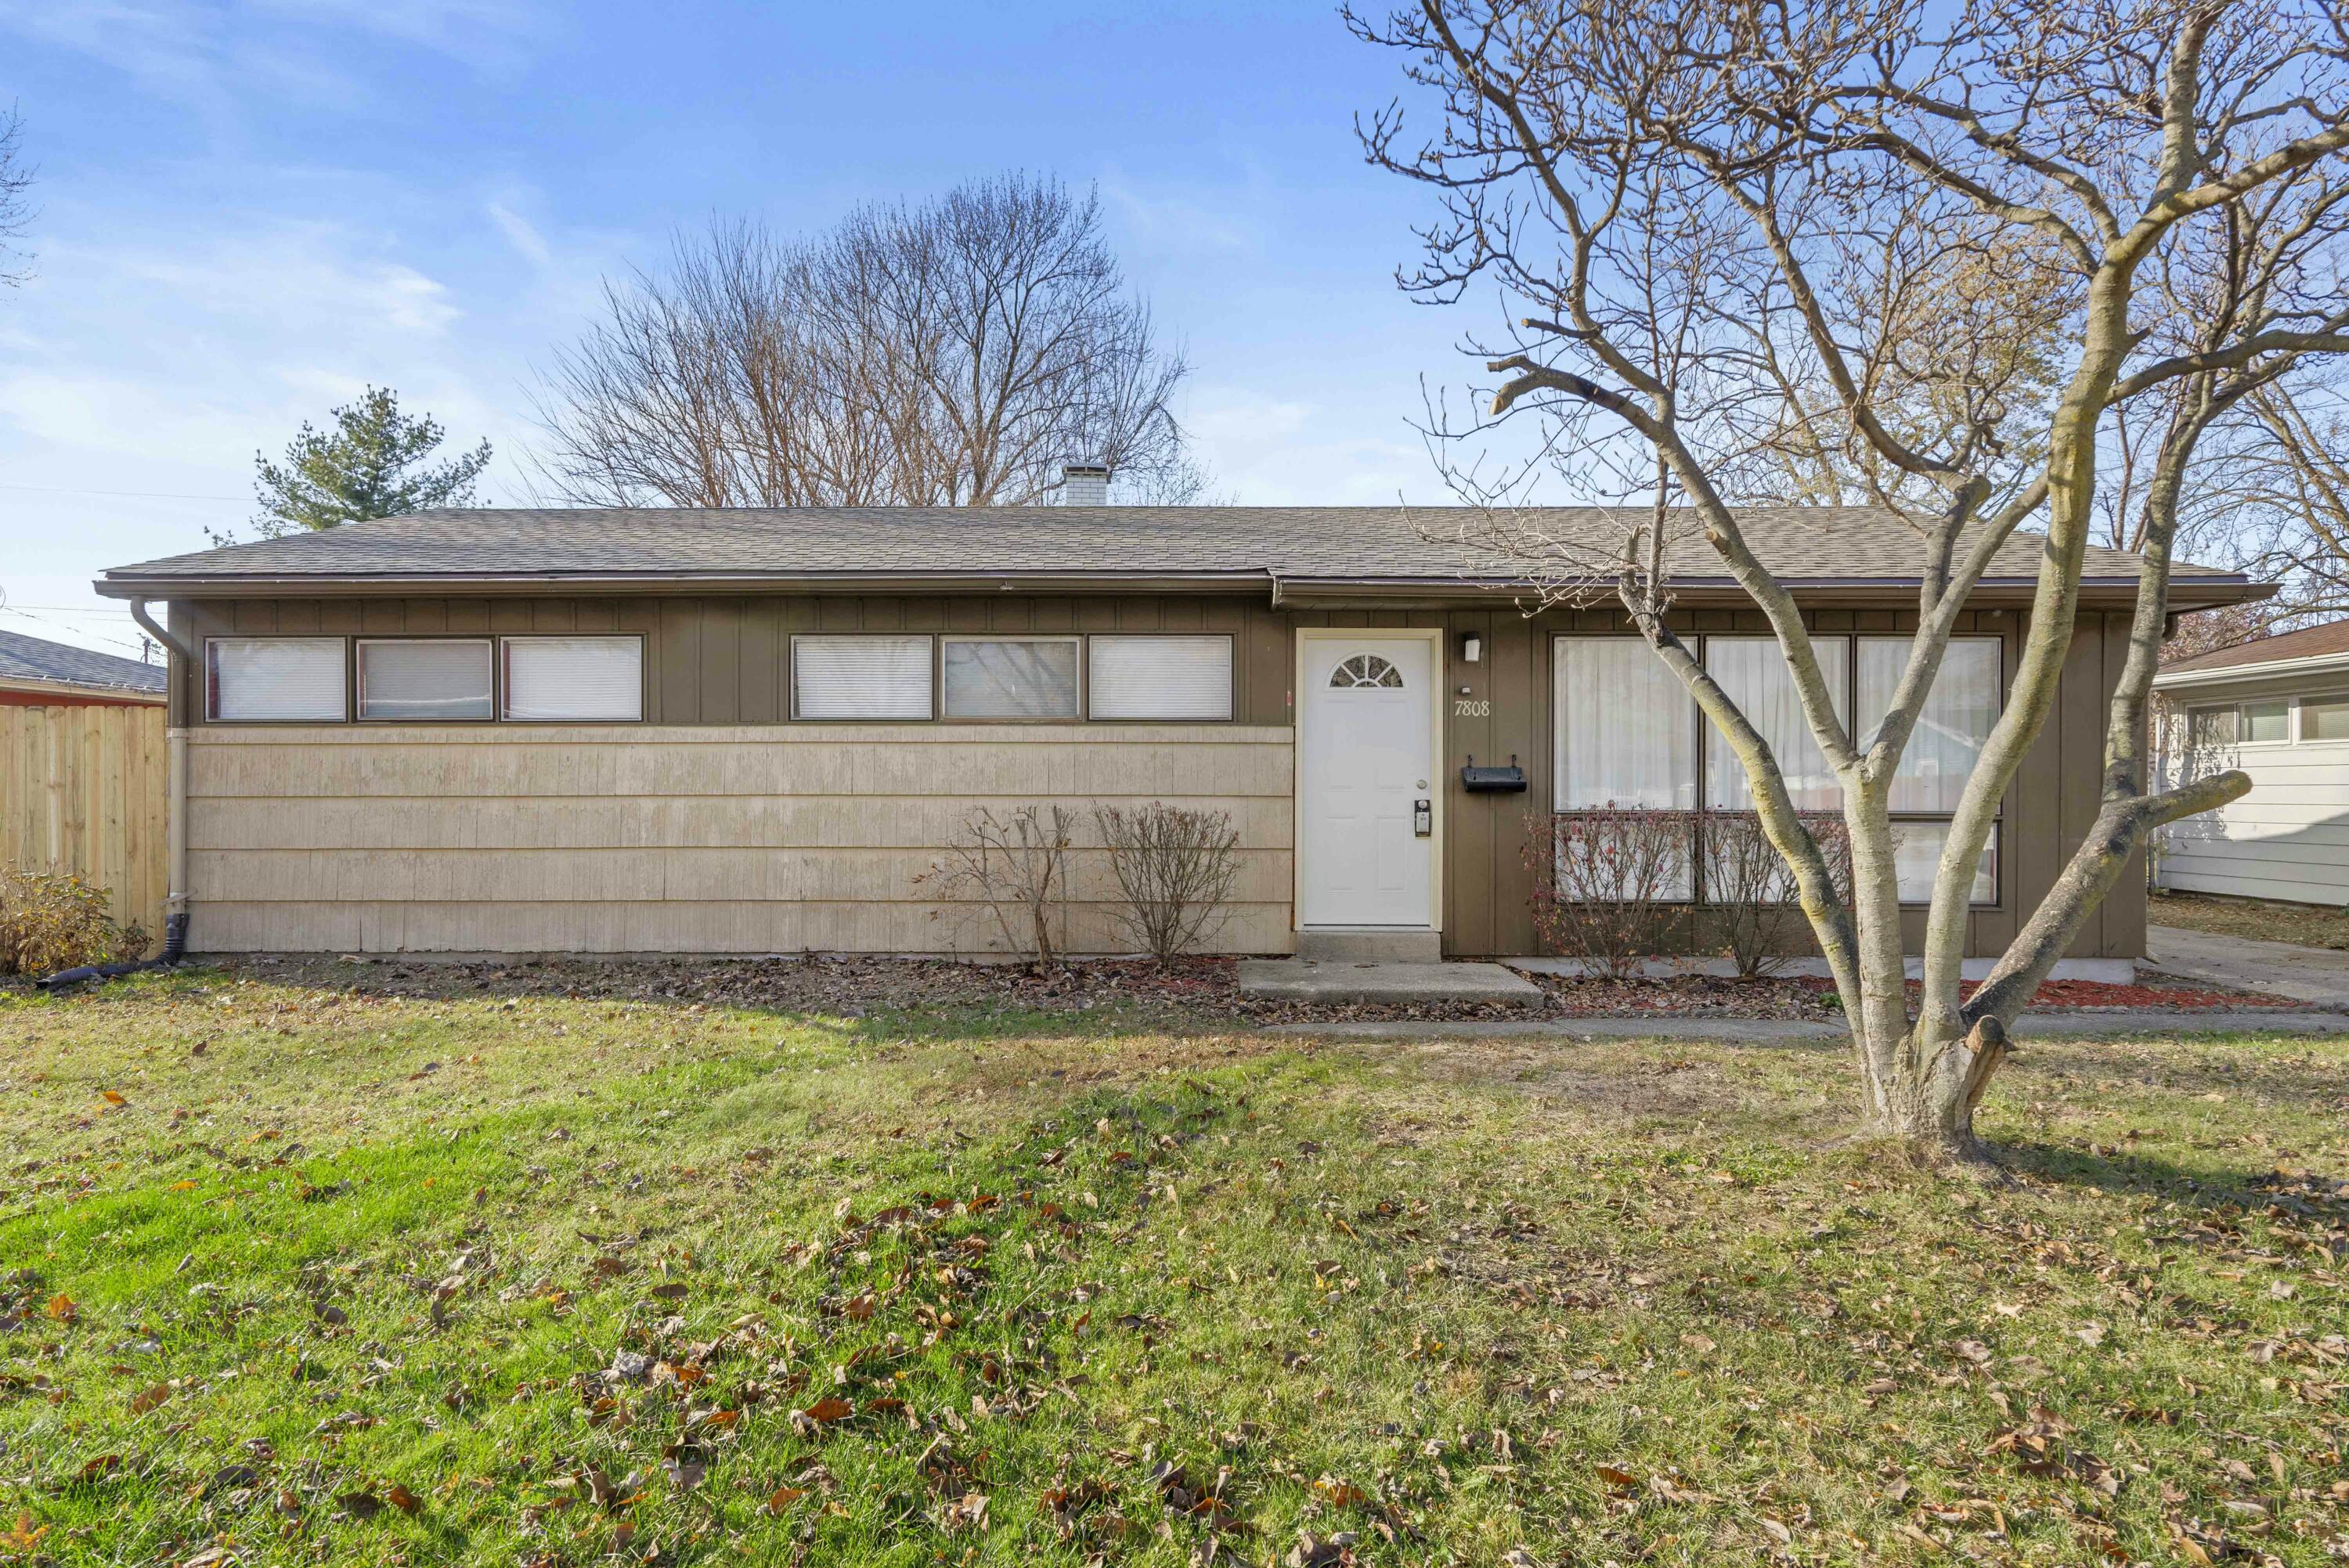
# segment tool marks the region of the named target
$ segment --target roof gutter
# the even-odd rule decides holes
[[[2162,691],[2334,671],[2349,672],[2349,653],[2335,653],[2263,662],[2248,662],[2201,669],[2181,669],[2158,673],[2152,684],[2154,690]]]

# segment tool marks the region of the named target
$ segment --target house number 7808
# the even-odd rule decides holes
[[[1454,700],[1454,717],[1485,717],[1490,715],[1490,702],[1485,699],[1463,699]]]

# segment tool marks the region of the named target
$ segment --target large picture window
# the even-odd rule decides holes
[[[357,708],[361,720],[413,722],[488,720],[494,717],[492,645],[488,639],[362,639],[357,645]]]
[[[1561,811],[1636,809],[1692,810],[1701,843],[1707,816],[1753,810],[1743,765],[1699,713],[1682,684],[1640,638],[1559,638],[1554,643],[1555,805]],[[2002,649],[1995,637],[1953,637],[1896,775],[1890,803],[1894,820],[1896,872],[1903,903],[1926,903],[1955,807],[2002,705]],[[1803,811],[1840,812],[1842,791],[1810,731],[1791,673],[1775,637],[1708,636],[1689,639],[1707,670],[1754,724],[1778,759],[1795,807]],[[1820,635],[1813,639],[1831,702],[1856,725],[1863,747],[1871,742],[1910,652],[1909,637]],[[1998,830],[1995,825],[1971,895],[1976,904],[1997,901]]]
[[[552,722],[634,722],[641,719],[643,700],[642,640],[632,636],[520,636],[502,639],[504,686],[503,717],[512,720]]]
[[[943,641],[943,716],[954,719],[1076,719],[1081,714],[1079,638],[1070,637],[948,637]]]
[[[906,635],[803,635],[792,638],[792,716],[801,720],[869,721],[930,720],[933,717],[933,639],[926,634]]]
[[[209,720],[254,722],[341,722],[347,718],[345,641],[340,637],[222,637],[208,639],[204,645],[205,714]]]

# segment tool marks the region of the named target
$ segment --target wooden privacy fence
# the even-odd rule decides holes
[[[111,892],[115,918],[137,923],[160,942],[168,886],[166,709],[160,705],[0,706],[0,863],[79,877]]]

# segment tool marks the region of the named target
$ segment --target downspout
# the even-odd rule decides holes
[[[182,725],[167,726],[167,892],[163,953],[155,959],[69,969],[37,980],[38,987],[53,988],[179,965],[185,955],[189,917],[187,885],[187,729]],[[129,612],[136,624],[181,662],[181,667],[192,671],[196,665],[187,646],[149,614],[145,601],[129,600]]]

